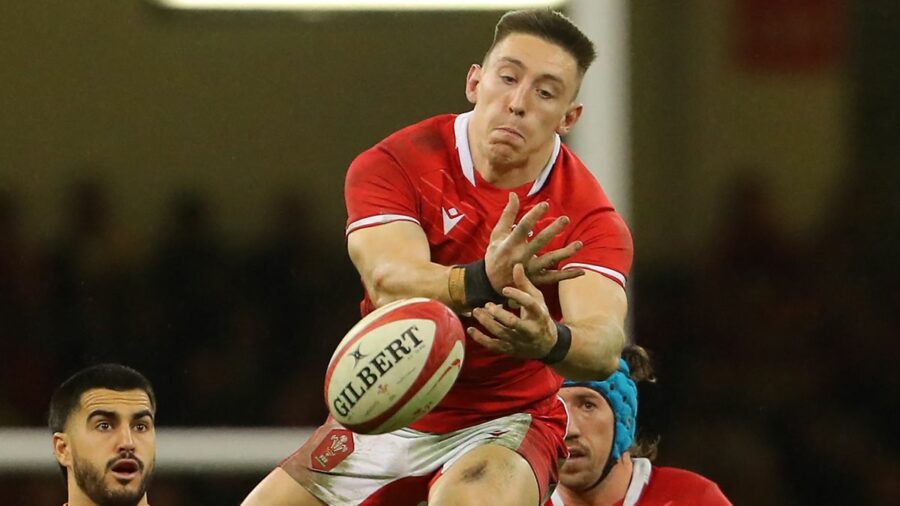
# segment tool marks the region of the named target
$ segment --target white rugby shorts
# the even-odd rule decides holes
[[[353,433],[329,417],[300,449],[279,464],[297,482],[326,504],[333,506],[417,506],[426,504],[430,485],[463,455],[482,444],[496,444],[516,451],[528,461],[538,481],[541,497],[548,498],[558,479],[558,470],[567,455],[564,442],[566,418],[561,402],[558,407],[563,416],[545,416],[522,413],[513,414],[470,427],[443,434],[427,433],[407,428],[380,435],[363,435]]]

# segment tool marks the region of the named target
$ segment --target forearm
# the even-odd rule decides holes
[[[617,370],[621,352],[626,343],[624,328],[627,312],[627,296],[621,285],[609,278],[590,271],[584,277],[568,281],[560,285],[560,304],[565,324],[572,329],[572,344],[569,352],[563,360],[554,365],[557,371],[565,377],[576,380],[597,379],[604,379],[610,374]]]
[[[570,349],[564,360],[551,365],[560,375],[573,380],[585,380],[604,379],[617,369],[620,356],[626,341],[624,331],[617,318],[601,315],[584,320],[567,323],[572,335],[572,340]]]
[[[398,300],[414,297],[425,297],[442,302],[458,313],[466,312],[489,301],[497,301],[499,297],[487,277],[483,261],[461,266],[447,266],[432,262],[427,240],[419,227],[408,223],[393,223],[356,232],[348,238],[348,250],[354,265],[360,273],[370,299],[377,308]]]
[[[445,266],[431,262],[382,262],[368,271],[369,273],[363,280],[370,298],[377,308],[398,300],[414,297],[425,297],[439,301],[452,307],[448,289],[448,277],[451,267]]]
[[[368,295],[375,307],[380,307],[398,300],[415,297],[426,297],[450,305],[448,278],[451,267],[432,262],[427,240],[421,228],[417,224],[401,221],[355,231],[348,238],[348,252],[355,267],[360,274]]]

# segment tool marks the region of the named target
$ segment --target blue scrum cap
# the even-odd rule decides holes
[[[620,456],[632,446],[636,429],[636,420],[638,408],[637,395],[637,386],[630,376],[630,370],[625,360],[620,359],[618,370],[612,374],[604,381],[564,381],[563,388],[579,386],[589,388],[596,391],[604,397],[613,411],[615,420],[614,435],[614,441],[611,452],[611,459],[618,460]]]

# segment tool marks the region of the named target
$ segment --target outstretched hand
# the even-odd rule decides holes
[[[584,271],[577,269],[558,270],[553,268],[559,262],[574,255],[583,246],[579,240],[562,247],[539,256],[536,254],[562,231],[569,222],[569,217],[561,216],[529,241],[529,236],[539,220],[549,210],[549,203],[545,201],[535,206],[525,214],[519,222],[515,224],[515,218],[519,211],[519,201],[516,193],[510,193],[508,202],[492,231],[485,256],[485,269],[492,286],[499,294],[504,287],[513,285],[513,266],[521,263],[524,267],[524,273],[535,285],[549,285],[583,275]]]
[[[489,303],[483,308],[475,308],[472,314],[490,335],[474,327],[468,327],[467,332],[475,341],[492,351],[521,358],[540,359],[547,355],[557,341],[557,328],[551,317],[542,293],[527,277],[522,264],[516,264],[512,270],[514,285],[503,289],[501,293],[520,307],[520,312],[518,316],[497,304]]]

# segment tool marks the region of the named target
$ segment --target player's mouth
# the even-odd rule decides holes
[[[114,462],[111,467],[110,470],[115,478],[121,482],[126,482],[131,480],[138,476],[141,470],[141,465],[139,461],[134,459],[119,459]]]
[[[517,129],[512,127],[502,126],[497,128],[494,130],[499,132],[503,135],[508,137],[517,138],[525,141],[524,135]]]
[[[579,446],[571,446],[567,447],[569,454],[568,460],[572,460],[584,458],[588,455],[585,449]]]

